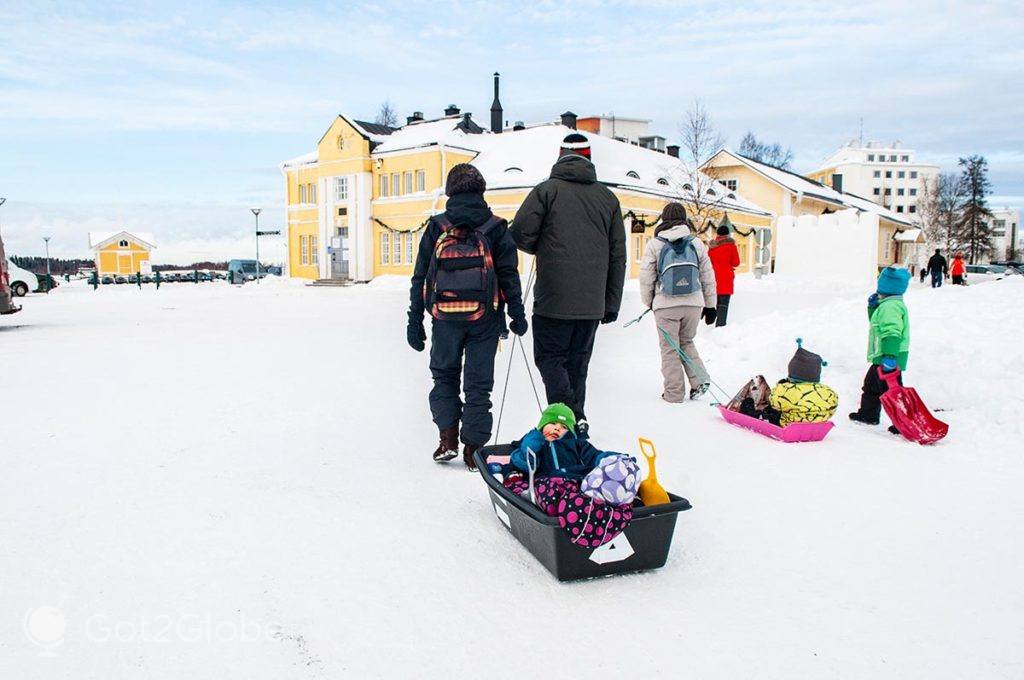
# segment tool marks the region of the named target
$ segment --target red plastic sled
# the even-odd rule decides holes
[[[897,382],[900,375],[899,368],[887,374],[879,368],[879,377],[888,384],[888,389],[881,397],[881,402],[887,414],[903,437],[923,445],[932,444],[944,438],[948,432],[948,424],[933,416],[914,388],[902,386]]]
[[[788,443],[819,441],[823,440],[835,425],[830,421],[815,423],[792,423],[784,427],[778,426],[766,421],[751,417],[735,411],[731,411],[723,405],[719,405],[718,408],[723,417],[727,422],[777,440]]]

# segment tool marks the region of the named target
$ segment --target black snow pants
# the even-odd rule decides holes
[[[491,394],[494,383],[494,367],[500,328],[497,316],[475,322],[433,320],[430,353],[430,368],[434,383],[429,399],[433,420],[440,430],[461,424],[460,440],[465,444],[484,445],[490,440],[492,427]],[[465,394],[465,404],[460,397],[460,377]]]
[[[888,391],[888,383],[881,378],[878,373],[880,368],[878,365],[871,365],[866,374],[862,388],[862,395],[859,412],[865,419],[874,422],[879,422],[881,411],[880,397]],[[897,382],[902,386],[902,373],[898,378]]]
[[[586,380],[599,320],[564,320],[533,314],[532,321],[534,360],[543,380],[548,404],[562,402],[570,407],[578,420],[585,420]]]
[[[722,327],[726,326],[728,316],[729,306],[732,295],[725,295],[719,294],[717,297],[717,302],[716,327]]]

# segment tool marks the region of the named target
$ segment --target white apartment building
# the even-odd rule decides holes
[[[899,141],[888,144],[877,142],[862,143],[857,140],[853,140],[826,158],[818,170],[811,172],[807,176],[839,191],[850,193],[866,198],[889,209],[898,215],[917,222],[918,202],[923,193],[925,181],[934,181],[940,171],[939,166],[917,162],[915,152],[902,146]]]
[[[1003,208],[991,208],[992,217],[987,221],[992,230],[992,249],[989,258],[997,261],[1012,260],[1018,260],[1024,247],[1021,243],[1019,230],[1020,220],[1020,210],[1004,206]]]
[[[622,117],[611,115],[579,117],[575,122],[575,126],[578,130],[596,134],[675,156],[678,156],[679,147],[674,145],[666,145],[666,138],[660,135],[652,134],[649,130],[650,119]],[[565,123],[565,113],[562,121]]]

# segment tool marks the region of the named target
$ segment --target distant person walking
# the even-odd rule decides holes
[[[499,337],[504,327],[505,303],[511,320],[510,330],[521,337],[528,329],[522,298],[517,251],[504,220],[494,215],[484,199],[485,180],[475,166],[460,163],[452,168],[446,180],[447,203],[445,212],[430,219],[421,239],[411,281],[407,342],[416,352],[425,349],[424,311],[432,317],[430,368],[434,385],[428,396],[432,417],[439,430],[439,445],[433,453],[434,462],[446,462],[458,456],[459,439],[464,444],[463,459],[467,466],[474,469],[473,454],[491,438],[492,420],[490,396],[494,381],[494,363]],[[459,397],[465,390],[465,404]]]
[[[641,260],[639,282],[642,304],[654,311],[661,351],[664,386],[662,398],[669,403],[683,402],[686,396],[686,380],[690,381],[689,399],[697,399],[710,388],[710,379],[693,341],[701,318],[709,325],[715,323],[717,314],[716,278],[707,247],[689,228],[684,205],[671,203],[664,207],[654,238],[648,241]],[[685,360],[679,355],[673,343],[686,355]],[[662,329],[670,336],[667,340],[662,333]]]
[[[958,253],[955,254],[953,262],[950,269],[950,273],[953,285],[966,285],[965,281],[966,267],[962,253]]]
[[[948,267],[946,259],[942,255],[940,249],[936,249],[934,255],[932,255],[928,262],[928,270],[931,276],[931,282],[932,288],[936,288],[941,287],[943,280],[948,274]]]
[[[734,291],[735,268],[740,265],[740,258],[736,244],[730,233],[729,225],[723,224],[717,228],[717,237],[710,242],[708,249],[708,254],[714,271],[717,294],[717,315],[715,323],[716,327],[724,327],[727,322],[730,301]]]
[[[598,182],[588,138],[573,132],[563,139],[558,160],[552,168],[550,178],[537,185],[525,199],[514,218],[511,231],[519,250],[536,256],[537,275],[533,319],[534,360],[543,380],[548,403],[565,403],[574,412],[578,436],[589,437],[589,425],[585,412],[587,376],[598,324],[615,322],[620,309],[626,262],[625,232],[619,201],[609,189]]]

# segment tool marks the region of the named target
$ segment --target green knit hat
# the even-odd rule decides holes
[[[547,424],[558,423],[564,425],[570,430],[575,431],[576,419],[574,413],[569,407],[562,403],[555,403],[549,405],[542,413],[537,429],[542,430]]]

